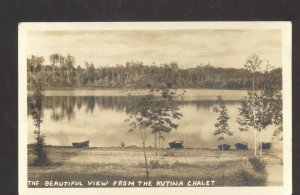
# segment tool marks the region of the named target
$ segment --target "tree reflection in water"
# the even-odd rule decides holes
[[[84,108],[86,113],[93,113],[96,106],[99,110],[112,110],[118,112],[122,112],[126,109],[127,96],[45,96],[43,104],[43,109],[51,110],[51,119],[55,121],[59,121],[65,119],[71,120],[75,118],[76,108],[78,112],[79,111]],[[186,106],[187,105],[196,106],[197,110],[203,109],[208,111],[216,102],[212,100],[188,100],[183,101],[174,101],[180,105]],[[236,103],[236,101],[226,101],[226,104],[232,104]],[[31,98],[29,95],[28,100]]]

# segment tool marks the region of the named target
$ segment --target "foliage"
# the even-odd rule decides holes
[[[147,88],[149,83],[172,83],[172,86],[178,88],[203,88],[226,89],[246,89],[252,87],[251,73],[245,69],[223,68],[218,68],[214,67],[209,64],[201,64],[196,67],[190,68],[180,68],[177,63],[173,63],[145,65],[141,62],[128,62],[124,65],[119,64],[114,66],[107,66],[95,65],[92,63],[85,62],[85,64],[76,64],[75,56],[70,55],[64,56],[60,54],[51,54],[49,58],[51,65],[44,65],[44,57],[34,55],[27,59],[28,87],[33,89],[33,81],[40,79],[44,87],[90,87],[113,88],[121,88],[125,87],[129,88],[133,86],[140,88]],[[256,84],[257,89],[262,89],[268,80],[264,73],[256,72],[255,75],[256,79]],[[270,71],[270,75],[276,79],[274,84],[281,86],[281,68]],[[164,79],[168,77],[168,82]]]
[[[45,145],[45,135],[42,134],[42,135],[37,136],[37,134],[35,138],[36,140],[36,144],[34,144],[33,149],[34,153],[37,157],[34,161],[34,165],[39,166],[43,166],[49,164],[49,160],[47,156],[47,153],[44,147]]]
[[[34,124],[34,125],[37,129],[39,131],[41,123],[42,123],[43,113],[42,103],[43,99],[43,91],[41,83],[42,82],[36,81],[34,83],[35,90],[34,93],[32,97],[28,103],[28,107],[29,111],[33,118]]]
[[[153,94],[151,90],[148,95],[144,96],[130,96],[129,101],[126,108],[127,113],[134,114],[135,120],[142,127],[151,129],[151,133],[157,133],[162,132],[169,133],[173,129],[177,129],[178,125],[174,123],[172,119],[179,119],[183,116],[181,112],[180,114],[178,106],[172,101],[172,96],[175,93],[166,88],[157,90],[160,94],[159,98]]]
[[[254,156],[255,157],[250,157],[249,160],[250,164],[253,166],[254,170],[258,172],[262,172],[265,171],[266,164],[265,161],[261,160],[258,158]]]
[[[258,101],[257,89],[255,87],[255,77],[258,71],[260,70],[262,62],[256,54],[252,54],[254,55],[248,57],[244,66],[247,70],[252,76],[252,89],[248,90],[248,94],[245,98],[245,100],[242,104],[242,105],[239,109],[239,116],[236,121],[240,124],[240,130],[243,131],[247,131],[250,125],[251,126],[255,129],[261,129],[257,126],[260,121],[261,120],[257,120],[256,116],[257,106],[259,102]],[[255,153],[256,152],[256,148],[255,147]],[[255,140],[256,141],[256,137],[255,136]],[[256,142],[255,143],[255,146],[256,147]]]
[[[42,56],[40,57],[32,55],[30,59],[27,59],[27,70],[30,74],[40,72],[43,68],[44,58]]]
[[[217,96],[217,99],[216,106],[213,107],[213,111],[219,114],[218,118],[217,119],[217,123],[215,124],[215,128],[216,128],[213,134],[216,136],[219,135],[218,140],[219,141],[224,140],[224,135],[232,136],[233,134],[234,133],[229,130],[228,121],[229,117],[230,118],[228,115],[228,111],[225,103],[222,98],[222,96]],[[223,151],[223,148],[222,149]]]
[[[42,105],[43,99],[43,95],[42,91],[43,91],[41,82],[34,82],[35,91],[34,92],[33,96],[30,100],[28,107],[29,107],[29,111],[33,118],[34,124],[36,128],[34,132],[35,136],[36,142],[34,146],[34,153],[35,153],[37,157],[35,160],[35,165],[37,166],[41,166],[46,165],[50,162],[49,161],[47,157],[47,154],[44,148],[45,142],[45,135],[41,134],[41,130],[40,129],[42,121],[43,122],[42,117],[43,119],[43,109]]]
[[[133,96],[129,95],[126,110],[127,113],[130,114],[129,118],[124,121],[128,122],[130,126],[130,131],[138,130],[142,141],[144,155],[146,168],[146,173],[147,177],[149,176],[147,158],[145,150],[146,139],[147,137],[148,131],[154,135],[154,143],[156,151],[156,155],[158,155],[157,150],[157,136],[162,137],[161,132],[168,133],[173,129],[177,129],[178,125],[172,120],[179,120],[182,116],[177,105],[172,100],[175,94],[174,90],[173,90],[168,87],[172,86],[165,83],[159,84],[160,88],[153,88],[152,84],[148,84],[149,89],[149,93],[144,96]]]
[[[237,121],[240,125],[240,127],[239,127],[241,131],[246,131],[250,128],[248,127],[253,127],[256,135],[256,132],[260,132],[260,142],[262,142],[262,131],[267,129],[266,128],[266,127],[272,124],[275,112],[274,108],[274,104],[273,95],[269,94],[264,90],[259,92],[253,91],[248,91],[248,96],[247,96],[239,109],[239,118],[238,116]],[[256,155],[256,136],[255,137],[255,157]],[[260,157],[261,159],[262,151],[262,147],[260,150]]]
[[[273,116],[273,122],[277,127],[274,132],[274,136],[276,136],[282,133],[283,131],[283,117],[282,110],[283,106],[282,97],[282,93],[279,91],[277,91],[274,96],[273,105],[273,111],[274,109]]]
[[[275,77],[271,73],[270,69],[270,65],[267,61],[266,68],[263,74],[265,75],[266,79],[261,90],[258,90],[255,83],[256,79],[255,74],[261,70],[261,66],[263,61],[255,54],[248,58],[246,62],[245,67],[252,75],[252,89],[248,91],[247,95],[242,103],[242,105],[239,109],[239,115],[237,121],[240,125],[239,129],[242,131],[248,131],[249,127],[253,127],[255,134],[255,148],[254,152],[256,157],[256,133],[259,132],[260,134],[260,142],[262,142],[262,137],[261,132],[266,129],[266,127],[274,123],[275,125],[279,126],[278,130],[282,132],[282,102],[280,92],[281,87],[275,81]],[[261,158],[262,149],[260,149],[260,156]]]
[[[255,128],[256,130],[260,132],[265,129],[268,125],[273,124],[278,125],[278,130],[274,134],[282,132],[282,103],[281,92],[277,91],[273,93],[269,93],[264,90],[259,92],[253,91],[248,91],[248,95],[247,95],[242,103],[242,105],[239,109],[239,116],[236,121],[240,124],[240,131],[247,131],[251,127]]]
[[[245,101],[243,102],[241,107],[239,109],[239,117],[237,118],[237,122],[241,125],[240,128],[241,131],[247,131],[249,127],[250,126],[254,127],[259,132],[265,129],[268,125],[272,124],[272,120],[274,112],[273,107],[273,97],[269,95],[264,91],[257,92],[255,91],[248,91],[248,96],[245,97]]]
[[[263,62],[263,60],[261,60],[257,54],[254,54],[248,57],[244,66],[250,73],[254,74],[258,72],[261,68],[261,66]]]

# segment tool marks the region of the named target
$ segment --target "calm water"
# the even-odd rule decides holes
[[[134,145],[141,146],[141,142],[138,134],[133,132],[128,133],[128,126],[124,121],[128,116],[124,111],[127,92],[118,90],[71,90],[69,91],[46,91],[43,104],[44,108],[44,116],[41,130],[46,136],[46,143],[53,145],[71,145],[72,142],[90,140],[90,145],[102,147],[119,146],[122,141],[127,145]],[[225,142],[229,144],[233,144],[241,141],[249,143],[249,148],[253,147],[254,134],[250,131],[245,133],[238,130],[238,125],[235,121],[237,116],[242,97],[245,95],[246,91],[216,90],[187,90],[184,101],[178,105],[184,117],[178,122],[179,126],[177,130],[173,130],[170,134],[165,134],[165,141],[162,141],[161,145],[168,148],[168,142],[175,140],[183,140],[186,147],[215,148],[219,143],[213,133],[217,117],[217,114],[212,111],[216,95],[223,95],[230,115],[229,126],[234,135],[230,137],[225,137]],[[278,138],[272,139],[272,129],[275,127],[270,127],[263,134],[264,141],[273,141],[276,147],[280,147],[281,143]],[[28,143],[34,142],[33,133],[34,129],[32,117],[28,114]],[[153,135],[148,135],[148,145],[153,145]]]

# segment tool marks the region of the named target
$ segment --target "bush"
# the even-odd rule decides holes
[[[169,164],[165,162],[161,162],[157,160],[151,160],[150,163],[149,168],[152,169],[157,169],[161,168],[166,169],[170,168],[170,165]]]
[[[260,172],[266,171],[265,170],[266,165],[265,161],[258,159],[260,158],[254,157],[250,157],[249,160],[250,164],[251,164],[255,171]]]
[[[39,166],[44,166],[49,164],[49,159],[47,158],[47,154],[44,148],[45,142],[45,135],[37,135],[35,139],[37,140],[36,144],[34,144],[33,149],[35,155],[37,156],[35,160],[34,161],[34,165]]]
[[[170,156],[175,156],[174,153],[170,152],[167,152],[162,154],[163,157]]]

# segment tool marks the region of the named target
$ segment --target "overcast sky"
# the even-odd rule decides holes
[[[28,32],[28,41],[27,56],[34,55],[43,56],[45,59],[45,64],[49,64],[49,54],[58,53],[65,55],[70,54],[76,57],[76,64],[84,65],[84,61],[93,62],[96,67],[108,65],[112,66],[116,64],[124,64],[128,61],[141,61],[145,64],[151,64],[154,62],[158,64],[164,63],[177,62],[179,66],[184,68],[197,66],[202,63],[209,63],[214,66],[221,67],[227,67],[242,68],[248,56],[254,53],[258,54],[262,59],[268,59],[271,64],[276,67],[281,67],[281,30],[175,30],[131,30],[123,31],[111,30],[109,31],[32,31]]]

